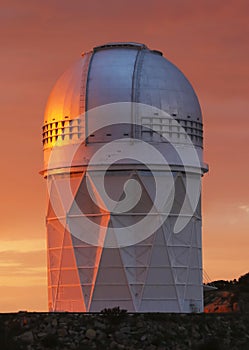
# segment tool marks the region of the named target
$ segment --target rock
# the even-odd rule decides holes
[[[121,350],[124,349],[125,349],[125,345],[119,344],[117,345],[117,349]]]
[[[18,339],[23,342],[28,344],[32,344],[34,340],[34,337],[32,331],[28,331],[18,336]]]
[[[144,322],[140,321],[138,321],[136,326],[139,330],[139,328],[144,328]]]
[[[56,334],[48,333],[45,337],[41,338],[41,344],[45,346],[46,347],[55,347],[60,344],[59,343],[58,336]]]
[[[102,330],[106,329],[106,325],[103,323],[96,320],[94,323],[94,327],[97,329],[101,329]]]
[[[158,348],[154,345],[152,344],[147,347],[146,346],[146,350],[155,350]]]
[[[198,330],[198,326],[197,325],[193,325],[192,328],[192,337],[197,338],[201,337],[200,336],[200,334]]]
[[[122,343],[127,337],[127,333],[123,333],[120,331],[116,331],[115,334],[115,338],[118,343]]]
[[[62,328],[58,329],[57,333],[59,337],[64,337],[68,334],[66,329],[65,328]]]
[[[118,344],[116,341],[112,341],[110,344],[110,349],[116,349]]]
[[[186,331],[185,327],[181,326],[179,326],[178,329],[180,332],[185,332]]]
[[[51,324],[54,328],[55,327],[58,325],[57,319],[53,318],[55,319],[52,319]]]
[[[46,336],[48,334],[44,332],[39,332],[38,334],[37,332],[37,337],[40,338],[42,338]]]
[[[103,332],[102,331],[98,331],[97,334],[97,336],[98,340],[102,341],[102,340],[106,339],[107,335]]]
[[[130,333],[131,329],[129,326],[124,327],[120,328],[120,332],[123,333]]]
[[[86,337],[91,340],[95,338],[96,336],[96,331],[95,330],[90,328],[89,330],[88,328],[85,334]]]

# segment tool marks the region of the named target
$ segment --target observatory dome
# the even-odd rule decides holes
[[[203,161],[201,109],[196,95],[191,85],[182,72],[165,58],[160,51],[152,50],[142,44],[129,42],[125,43],[108,43],[83,54],[81,58],[64,73],[55,85],[48,100],[43,129],[44,163],[42,174],[47,180],[47,213],[46,217],[48,262],[48,289],[49,311],[94,312],[117,307],[133,312],[203,312],[201,222],[201,177],[208,169]]]
[[[96,107],[112,103],[123,102],[134,102],[153,106],[170,114],[183,126],[190,136],[195,135],[194,144],[198,138],[198,145],[202,146],[202,118],[200,106],[194,90],[188,80],[181,71],[164,57],[161,52],[149,49],[143,44],[128,42],[130,43],[108,43],[104,45],[95,47],[92,51],[82,54],[82,58],[74,64],[59,78],[50,95],[47,104],[45,114],[45,122],[43,132],[43,141],[45,149],[52,145],[48,137],[56,134],[56,130],[49,134],[49,130],[58,128],[57,123],[76,119],[83,113]]]

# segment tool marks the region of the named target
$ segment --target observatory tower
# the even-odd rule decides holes
[[[198,100],[192,87],[183,74],[158,51],[148,49],[144,44],[129,43],[107,43],[86,53],[62,75],[55,85],[48,99],[43,129],[44,166],[43,174],[47,181],[48,194],[46,223],[47,227],[48,285],[49,311],[60,311],[93,312],[118,306],[131,312],[203,312],[201,217],[201,177],[208,170],[202,158],[203,144],[202,117]]]

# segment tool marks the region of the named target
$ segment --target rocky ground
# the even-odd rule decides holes
[[[21,312],[13,314],[0,314],[0,350],[24,349],[31,350],[56,349],[60,350],[109,349],[117,349],[178,350],[186,349],[207,350],[231,350],[236,349],[249,350],[249,313],[205,314],[130,314],[117,310],[108,310],[101,314],[53,313],[31,313]]]

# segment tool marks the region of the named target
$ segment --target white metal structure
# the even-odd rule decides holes
[[[48,199],[47,222],[49,311],[97,311],[118,306],[132,312],[203,312],[201,220],[201,200],[193,207],[186,188],[188,178],[193,189],[199,186],[200,176],[208,169],[202,160],[202,119],[200,107],[194,90],[183,74],[158,51],[149,50],[145,45],[134,43],[110,43],[95,48],[87,53],[64,73],[51,92],[46,109],[43,130],[44,160],[44,176],[47,180],[49,193]],[[136,224],[142,218],[147,216],[155,201],[154,184],[156,180],[166,184],[170,172],[174,181],[175,195],[166,220],[151,234],[144,233],[144,237],[133,244],[114,246],[93,243],[83,239],[84,234],[92,236],[83,220],[84,216],[101,227],[96,239],[107,238],[109,230]],[[94,181],[102,164],[95,162],[89,164],[95,153],[115,139],[122,156],[128,147],[143,154],[143,142],[152,146],[167,158],[170,168],[164,167],[153,159],[147,164],[123,157],[117,160],[116,153],[105,151],[111,165],[105,175],[105,185],[110,197],[118,203],[124,197],[123,186],[128,179],[136,180],[142,190],[140,201],[125,213],[116,214],[104,207],[102,195]],[[200,163],[199,167],[194,166],[190,161],[184,164],[172,147],[175,143],[180,151],[185,151],[186,132],[192,142]],[[115,108],[117,103],[123,106],[122,113],[118,108],[116,118],[101,128],[103,116],[110,115],[108,108]],[[179,233],[173,232],[178,217],[189,218]],[[65,195],[65,180],[70,182],[73,199]],[[159,213],[155,207],[150,218],[167,214]],[[130,104],[138,106],[138,110],[129,109]],[[185,200],[185,212],[180,211]],[[153,176],[148,167],[153,167]],[[143,109],[143,105],[151,107]]]

